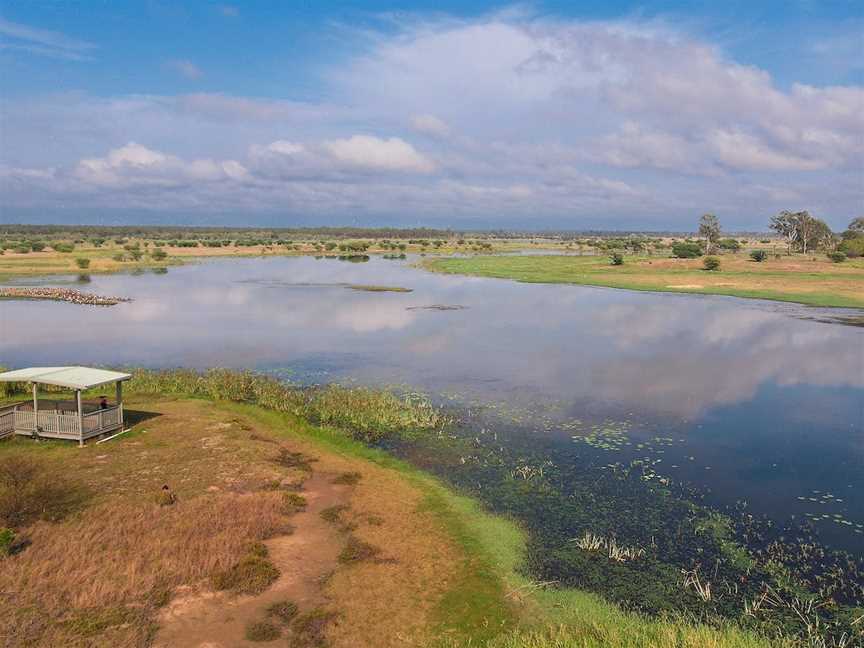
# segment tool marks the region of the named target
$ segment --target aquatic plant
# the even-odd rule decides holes
[[[204,372],[177,369],[162,371],[134,370],[131,388],[144,392],[183,395],[257,404],[270,409],[294,414],[316,423],[335,427],[355,438],[367,441],[377,441],[389,436],[408,436],[419,433],[439,432],[453,421],[426,396],[415,392],[400,394],[385,390],[335,385],[304,387],[284,383],[270,377],[252,372],[215,369]]]

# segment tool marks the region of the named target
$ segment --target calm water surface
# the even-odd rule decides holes
[[[575,286],[518,284],[514,282],[430,274],[401,262],[374,258],[366,264],[304,257],[208,261],[155,274],[94,276],[79,289],[135,299],[107,309],[48,302],[0,302],[0,363],[10,366],[79,364],[204,367],[221,366],[285,372],[302,381],[354,380],[369,384],[408,385],[455,404],[499,412],[502,421],[572,452],[574,434],[588,425],[624,425],[632,445],[610,451],[610,462],[640,456],[648,446],[666,475],[694,484],[719,506],[746,500],[752,509],[782,521],[794,516],[818,516],[817,526],[829,544],[864,552],[864,329],[831,321],[850,312],[720,297],[643,293]],[[411,287],[412,293],[378,293],[347,290],[344,283]],[[49,285],[75,284],[74,278],[57,277],[39,281]],[[428,310],[431,305],[463,306],[458,310]]]

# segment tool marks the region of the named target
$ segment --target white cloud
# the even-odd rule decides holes
[[[176,73],[188,79],[197,79],[203,76],[203,72],[196,64],[191,61],[182,59],[168,61],[166,64],[167,67]]]
[[[5,20],[0,17],[0,35],[13,40],[10,42],[0,43],[0,49],[26,52],[56,58],[79,61],[92,60],[89,51],[95,49],[95,45],[88,42],[70,37],[58,32],[34,28],[26,25]]]
[[[15,205],[127,202],[169,208],[273,210],[276,204],[287,213],[414,215],[430,219],[458,216],[517,220],[522,227],[555,219],[557,225],[592,226],[694,227],[694,219],[705,210],[717,211],[727,227],[764,227],[768,214],[782,208],[805,206],[840,228],[863,200],[859,172],[864,164],[864,87],[820,87],[798,84],[780,88],[766,71],[729,60],[714,46],[660,23],[632,20],[595,22],[536,19],[524,10],[468,20],[415,20],[376,35],[362,34],[363,53],[345,61],[326,76],[325,102],[201,93],[172,96],[133,95],[103,98],[74,94],[9,99],[3,104],[4,147],[0,157],[0,186],[4,203]],[[117,185],[150,191],[147,200],[135,193],[110,192]],[[116,145],[131,140],[148,143],[143,150]]]
[[[337,139],[325,141],[322,146],[335,160],[356,167],[378,170],[419,173],[430,173],[435,167],[431,161],[421,154],[409,143],[397,137],[383,139],[366,135],[355,135],[347,139]]]
[[[450,128],[444,121],[433,115],[427,114],[413,116],[411,123],[412,127],[417,131],[426,134],[438,137],[447,137],[450,133]]]

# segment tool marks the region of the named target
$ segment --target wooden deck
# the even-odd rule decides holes
[[[80,421],[76,411],[72,410],[66,402],[39,401],[38,411],[34,413],[32,402],[23,402],[0,408],[0,439],[15,434],[26,436],[83,441],[121,428],[123,423],[123,409],[121,404],[102,409],[89,403]]]

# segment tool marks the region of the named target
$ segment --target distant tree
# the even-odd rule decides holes
[[[612,265],[619,266],[624,264],[624,257],[621,253],[616,251],[611,253],[610,258],[610,264]]]
[[[688,242],[675,242],[672,246],[672,253],[674,257],[681,258],[696,258],[701,256],[703,252],[701,247],[698,243]]]
[[[825,221],[818,219],[813,219],[811,227],[811,246],[813,249],[820,248],[830,251],[835,249],[837,241],[835,235]]]
[[[859,233],[864,234],[864,217],[857,217],[851,221],[847,230]]]
[[[719,238],[721,233],[721,228],[719,220],[714,214],[706,213],[701,217],[698,230],[699,236],[705,239],[705,248],[707,253],[711,252],[714,245]]]
[[[769,225],[770,228],[786,239],[790,253],[793,245],[806,254],[810,248],[817,247],[824,236],[827,225],[811,216],[808,211],[790,212],[785,210],[772,218]]]
[[[768,257],[768,253],[764,250],[755,250],[750,253],[750,257],[753,261],[761,263],[765,261]]]
[[[793,244],[796,239],[796,232],[797,232],[795,215],[791,212],[784,210],[770,219],[769,227],[786,240],[788,250],[791,254]]]

